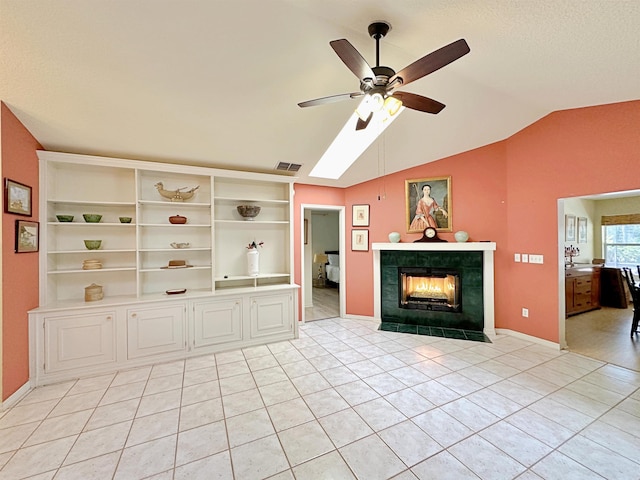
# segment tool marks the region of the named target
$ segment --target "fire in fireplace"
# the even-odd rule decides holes
[[[399,307],[406,309],[429,310],[447,312],[462,312],[460,276],[458,270],[452,269],[423,267],[398,267],[399,281]]]

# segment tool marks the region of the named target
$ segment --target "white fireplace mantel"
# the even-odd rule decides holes
[[[494,280],[494,252],[496,248],[496,242],[420,242],[416,243],[372,243],[373,257],[374,293],[374,319],[381,322],[381,290],[380,251],[440,251],[444,252],[465,251],[483,251],[483,276],[484,334],[490,337],[495,337]]]

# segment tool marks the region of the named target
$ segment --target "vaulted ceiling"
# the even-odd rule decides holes
[[[640,0],[424,0],[126,0],[0,0],[0,97],[47,150],[52,150],[248,170],[273,172],[277,162],[300,163],[299,182],[345,187],[507,138],[552,111],[640,98]],[[359,82],[328,45],[331,40],[347,38],[370,63],[375,66],[375,42],[368,36],[367,25],[376,20],[388,21],[393,28],[381,43],[380,63],[399,70],[429,52],[464,37],[472,50],[468,55],[408,86],[406,90],[439,100],[447,106],[438,116],[406,110],[337,182],[306,177],[356,107],[358,99],[302,109],[297,106],[300,101],[358,90]]]

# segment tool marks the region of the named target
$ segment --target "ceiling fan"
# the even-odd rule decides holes
[[[381,21],[370,24],[367,31],[376,42],[376,66],[372,68],[347,39],[331,40],[330,45],[345,64],[360,80],[360,91],[324,97],[299,103],[300,108],[331,103],[364,96],[364,100],[356,110],[359,118],[355,130],[366,129],[375,112],[383,109],[392,117],[402,106],[415,110],[434,114],[438,113],[446,106],[435,100],[413,93],[395,90],[438,70],[468,53],[470,48],[464,39],[457,40],[423,57],[396,73],[392,68],[379,65],[379,42],[390,31],[390,24]]]

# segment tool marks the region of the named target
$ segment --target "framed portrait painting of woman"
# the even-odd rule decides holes
[[[421,233],[429,226],[443,232],[452,232],[452,220],[451,207],[452,203],[451,190],[451,176],[446,177],[440,177],[406,180],[405,184],[407,233]]]

